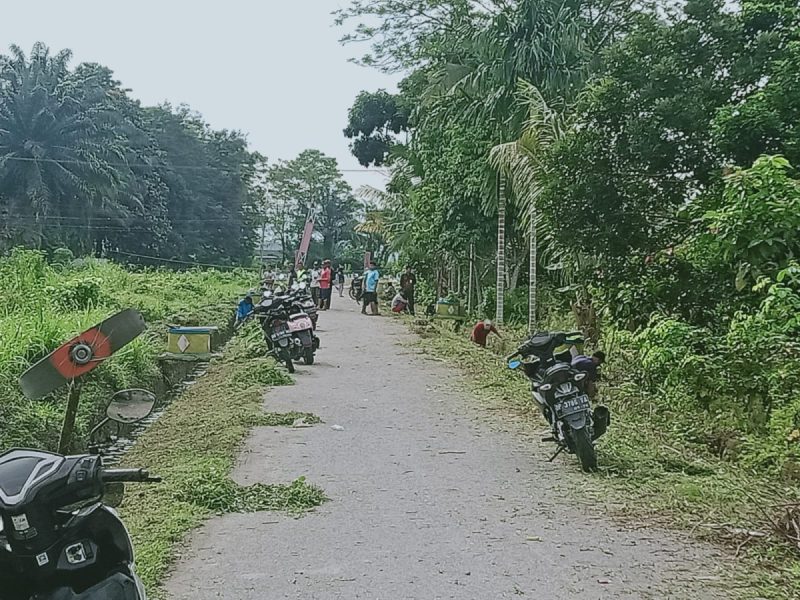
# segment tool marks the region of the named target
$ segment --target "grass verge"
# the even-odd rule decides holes
[[[618,372],[601,391],[614,416],[609,433],[597,444],[601,471],[596,476],[578,475],[571,478],[582,497],[605,506],[612,516],[688,532],[691,537],[717,543],[727,549],[731,559],[729,572],[734,576],[725,586],[732,596],[781,600],[800,598],[800,555],[772,532],[776,523],[769,510],[782,500],[796,498],[797,490],[717,457],[701,446],[680,445],[663,430],[656,427],[657,419],[646,411],[647,399],[635,399]],[[511,350],[513,332],[505,332],[506,339],[496,345],[493,352],[480,349],[468,341],[468,332],[454,333],[446,323],[425,324],[416,320],[410,322],[412,330],[420,336],[418,347],[430,356],[459,366],[468,375],[467,384],[485,403],[499,405],[529,419],[532,428],[543,429],[545,425],[532,401],[527,380],[505,368],[500,356]],[[578,472],[577,462],[571,466]]]
[[[147,468],[164,478],[164,483],[153,485],[130,485],[120,512],[132,535],[137,554],[137,569],[149,592],[157,598],[164,596],[158,587],[172,562],[176,545],[183,540],[187,532],[212,515],[220,513],[277,510],[299,513],[319,505],[325,500],[324,493],[301,478],[287,485],[238,486],[230,477],[236,453],[254,423],[260,423],[262,418],[262,394],[266,386],[291,384],[291,379],[269,359],[257,359],[245,350],[243,338],[235,338],[228,346],[224,358],[213,362],[205,376],[174,402],[160,419],[138,441],[125,458],[123,466]]]

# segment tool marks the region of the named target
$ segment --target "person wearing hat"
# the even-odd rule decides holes
[[[332,278],[331,261],[327,258],[323,263],[319,278],[320,292],[320,304],[319,306],[321,310],[328,310],[330,306],[332,291]]]
[[[473,328],[470,339],[479,346],[485,348],[487,339],[490,333],[495,333],[498,337],[502,338],[498,331],[494,326],[491,320],[487,319],[478,322]]]

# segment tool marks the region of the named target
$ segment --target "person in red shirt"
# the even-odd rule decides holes
[[[480,321],[475,325],[472,331],[470,339],[478,345],[485,348],[487,339],[490,333],[495,333],[498,337],[502,338],[499,333],[490,320],[486,319],[487,320]]]
[[[323,262],[323,267],[319,278],[320,292],[320,310],[326,310],[330,308],[332,289],[332,276],[331,261],[327,259]]]

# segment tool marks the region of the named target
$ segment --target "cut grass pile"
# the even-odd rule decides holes
[[[213,361],[205,376],[171,404],[167,411],[138,441],[124,459],[123,466],[147,468],[164,479],[162,484],[130,484],[120,513],[131,531],[137,554],[137,568],[148,590],[156,591],[174,557],[175,546],[182,541],[188,531],[213,514],[267,510],[279,510],[297,514],[321,504],[325,499],[324,492],[301,478],[288,484],[239,486],[230,477],[236,454],[252,425],[266,419],[290,426],[298,416],[313,420],[315,416],[293,413],[288,416],[263,415],[262,396],[267,380],[273,385],[291,383],[289,377],[277,367],[272,359],[254,358],[242,351],[243,339],[236,338],[229,344],[224,359]]]
[[[598,444],[600,472],[595,476],[568,474],[579,495],[592,502],[605,504],[613,516],[687,531],[694,537],[722,544],[729,549],[732,570],[739,575],[727,588],[742,591],[742,597],[781,600],[800,598],[800,555],[774,532],[776,504],[797,498],[797,489],[715,456],[706,446],[677,443],[647,410],[648,400],[637,396],[625,382],[624,365],[612,366],[608,384],[601,384],[602,399],[612,410],[612,426]],[[528,382],[519,374],[508,370],[502,360],[524,336],[523,330],[503,329],[504,340],[493,340],[488,352],[468,341],[468,332],[454,333],[447,324],[437,323],[429,325],[414,321],[411,326],[421,337],[418,345],[426,354],[460,367],[468,376],[469,385],[483,401],[503,406],[530,419],[531,427],[540,430],[546,427],[531,399]],[[564,468],[578,470],[574,457],[565,457]]]

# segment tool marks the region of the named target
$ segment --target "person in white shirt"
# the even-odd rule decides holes
[[[319,261],[315,261],[310,272],[310,291],[315,305],[319,305],[320,291],[320,281],[319,283],[321,272]]]

